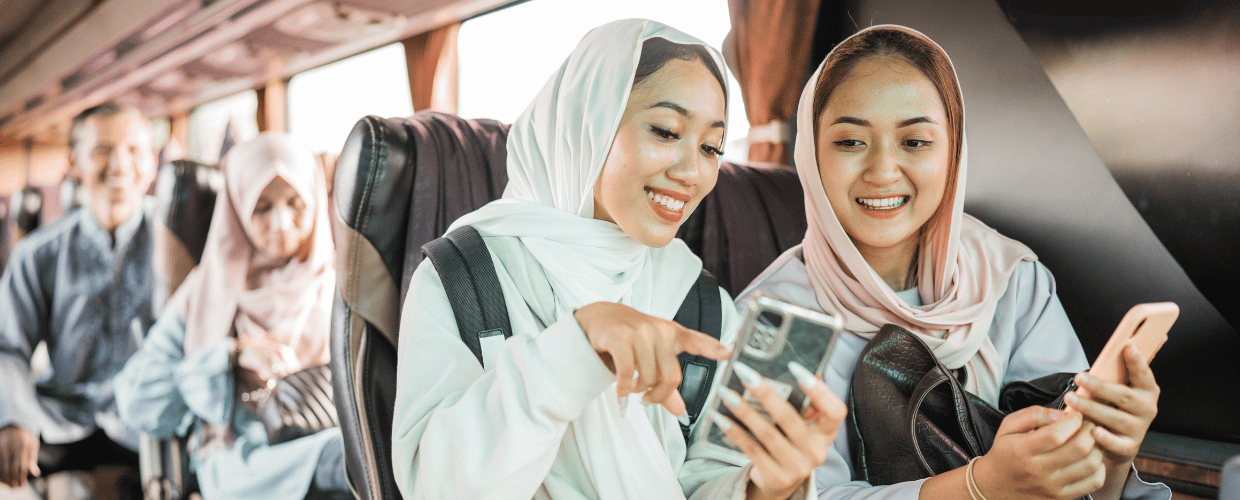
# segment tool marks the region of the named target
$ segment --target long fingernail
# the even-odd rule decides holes
[[[725,416],[721,414],[716,412],[711,412],[711,418],[715,423],[722,431],[726,431],[732,428],[734,424],[730,419]]]
[[[733,367],[734,371],[744,384],[749,387],[755,387],[763,383],[763,379],[761,375],[743,363],[736,363]]]
[[[742,400],[739,394],[730,388],[721,387],[721,396],[725,403],[729,407],[736,407],[740,405]]]
[[[813,373],[795,361],[788,362],[789,371],[803,387],[807,389],[812,388],[817,385],[818,379]]]

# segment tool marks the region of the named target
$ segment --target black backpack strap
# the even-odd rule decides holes
[[[441,279],[454,314],[462,340],[469,348],[482,365],[483,361],[481,338],[502,334],[504,339],[511,337],[512,333],[503,292],[489,252],[479,233],[471,226],[466,225],[455,230],[443,237],[433,240],[422,247],[423,254],[430,259]]]
[[[687,328],[703,332],[717,339],[721,338],[722,320],[722,306],[718,284],[710,273],[704,270],[691,288],[674,318],[676,322]],[[684,400],[690,425],[681,424],[682,432],[688,443],[690,428],[699,416],[710,392],[718,361],[700,356],[680,352],[679,357],[683,379],[678,391]]]

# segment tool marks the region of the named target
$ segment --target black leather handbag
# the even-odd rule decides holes
[[[263,388],[242,392],[241,401],[263,421],[268,435],[268,444],[275,445],[313,434],[328,428],[340,426],[333,398],[330,369],[328,365],[321,365],[302,370],[288,375]]]
[[[853,468],[853,479],[865,481],[873,485],[886,485],[926,478],[965,466],[974,457],[984,455],[992,445],[998,428],[1006,414],[1034,404],[1063,409],[1063,396],[1076,388],[1071,373],[1054,374],[1027,382],[1013,382],[1003,387],[998,409],[963,388],[964,370],[955,373],[946,368],[917,335],[897,325],[884,326],[863,350],[854,371],[847,401],[849,412],[846,424]]]

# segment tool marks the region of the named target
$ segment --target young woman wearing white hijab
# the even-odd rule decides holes
[[[774,431],[754,455],[753,467],[705,458],[685,463],[686,449],[676,416],[686,409],[676,390],[681,378],[676,353],[685,351],[723,360],[730,351],[714,339],[669,322],[702,269],[701,263],[675,235],[681,223],[714,186],[724,134],[726,103],[720,54],[692,37],[650,20],[621,20],[589,32],[513,126],[507,139],[509,183],[502,198],[454,222],[453,228],[469,224],[480,232],[493,258],[514,333],[494,355],[484,355],[484,368],[461,340],[444,288],[433,266],[425,260],[414,273],[402,316],[392,450],[397,482],[406,498],[623,499],[739,498],[811,498],[812,469],[821,462],[843,414],[843,404],[820,384],[809,388],[821,415],[806,421],[775,395],[772,407],[795,440]],[[723,344],[730,344],[738,318],[724,307]],[[631,395],[632,404],[621,404],[618,397]]]
[[[948,369],[966,368],[966,389],[996,405],[1000,387],[1007,382],[1088,369],[1086,357],[1055,292],[1054,278],[1029,249],[962,212],[967,168],[963,101],[951,62],[941,48],[919,32],[899,26],[873,26],[854,35],[832,50],[806,86],[800,100],[794,156],[805,193],[808,227],[804,242],[780,257],[741,294],[740,300],[757,291],[815,310],[836,311],[845,316],[845,330],[830,359],[825,382],[838,394],[846,394],[861,350],[885,323],[897,324],[919,335]],[[1093,393],[1097,401],[1068,398],[1073,414],[1033,406],[1004,418],[991,451],[976,461],[972,473],[984,498],[1120,498],[1171,498],[1167,487],[1142,482],[1130,465],[1156,411],[1158,388],[1147,363],[1129,348],[1124,357],[1133,381],[1132,387],[1092,380],[1082,374],[1075,380]],[[966,486],[966,467],[924,480],[881,486],[851,480],[848,439],[841,434],[816,477],[822,498],[979,498]]]
[[[238,372],[262,385],[268,380],[329,362],[330,303],[336,277],[323,174],[309,151],[294,145],[287,135],[268,133],[234,147],[224,162],[224,189],[217,200],[201,262],[181,284],[140,348],[116,379],[116,395],[121,417],[132,428],[161,437],[189,434],[192,466],[205,499],[238,498],[297,499],[349,497],[338,427],[270,446],[265,428],[255,415],[239,402]]]

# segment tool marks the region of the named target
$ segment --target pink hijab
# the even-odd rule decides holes
[[[217,200],[201,262],[187,277],[168,303],[184,320],[186,328],[185,353],[190,353],[213,345],[236,330],[238,337],[269,338],[292,347],[304,367],[322,365],[329,361],[328,345],[332,290],[334,286],[334,250],[331,239],[323,174],[310,152],[295,146],[285,134],[265,133],[233,148],[226,159],[224,191]],[[314,227],[305,255],[285,260],[273,259],[255,250],[249,236],[251,217],[261,193],[278,175],[293,187],[314,214]]]
[[[825,65],[825,59],[806,85],[800,100],[794,157],[805,193],[808,228],[803,244],[804,260],[817,300],[824,310],[842,313],[846,329],[870,340],[884,324],[895,324],[919,334],[949,369],[968,367],[966,388],[992,403],[996,401],[1006,362],[995,348],[988,334],[997,304],[1020,260],[1037,260],[1031,249],[1002,235],[962,211],[967,175],[967,146],[962,131],[954,197],[948,188],[942,203],[951,207],[950,212],[940,211],[933,217],[950,217],[949,224],[936,224],[933,218],[924,227],[934,228],[932,234],[925,234],[918,257],[917,283],[923,307],[909,307],[868,265],[836,218],[822,184],[816,154],[816,118],[813,114],[815,88]],[[901,26],[883,25],[864,29],[853,38],[877,29],[900,30],[924,40],[948,57],[939,46],[917,31]]]

